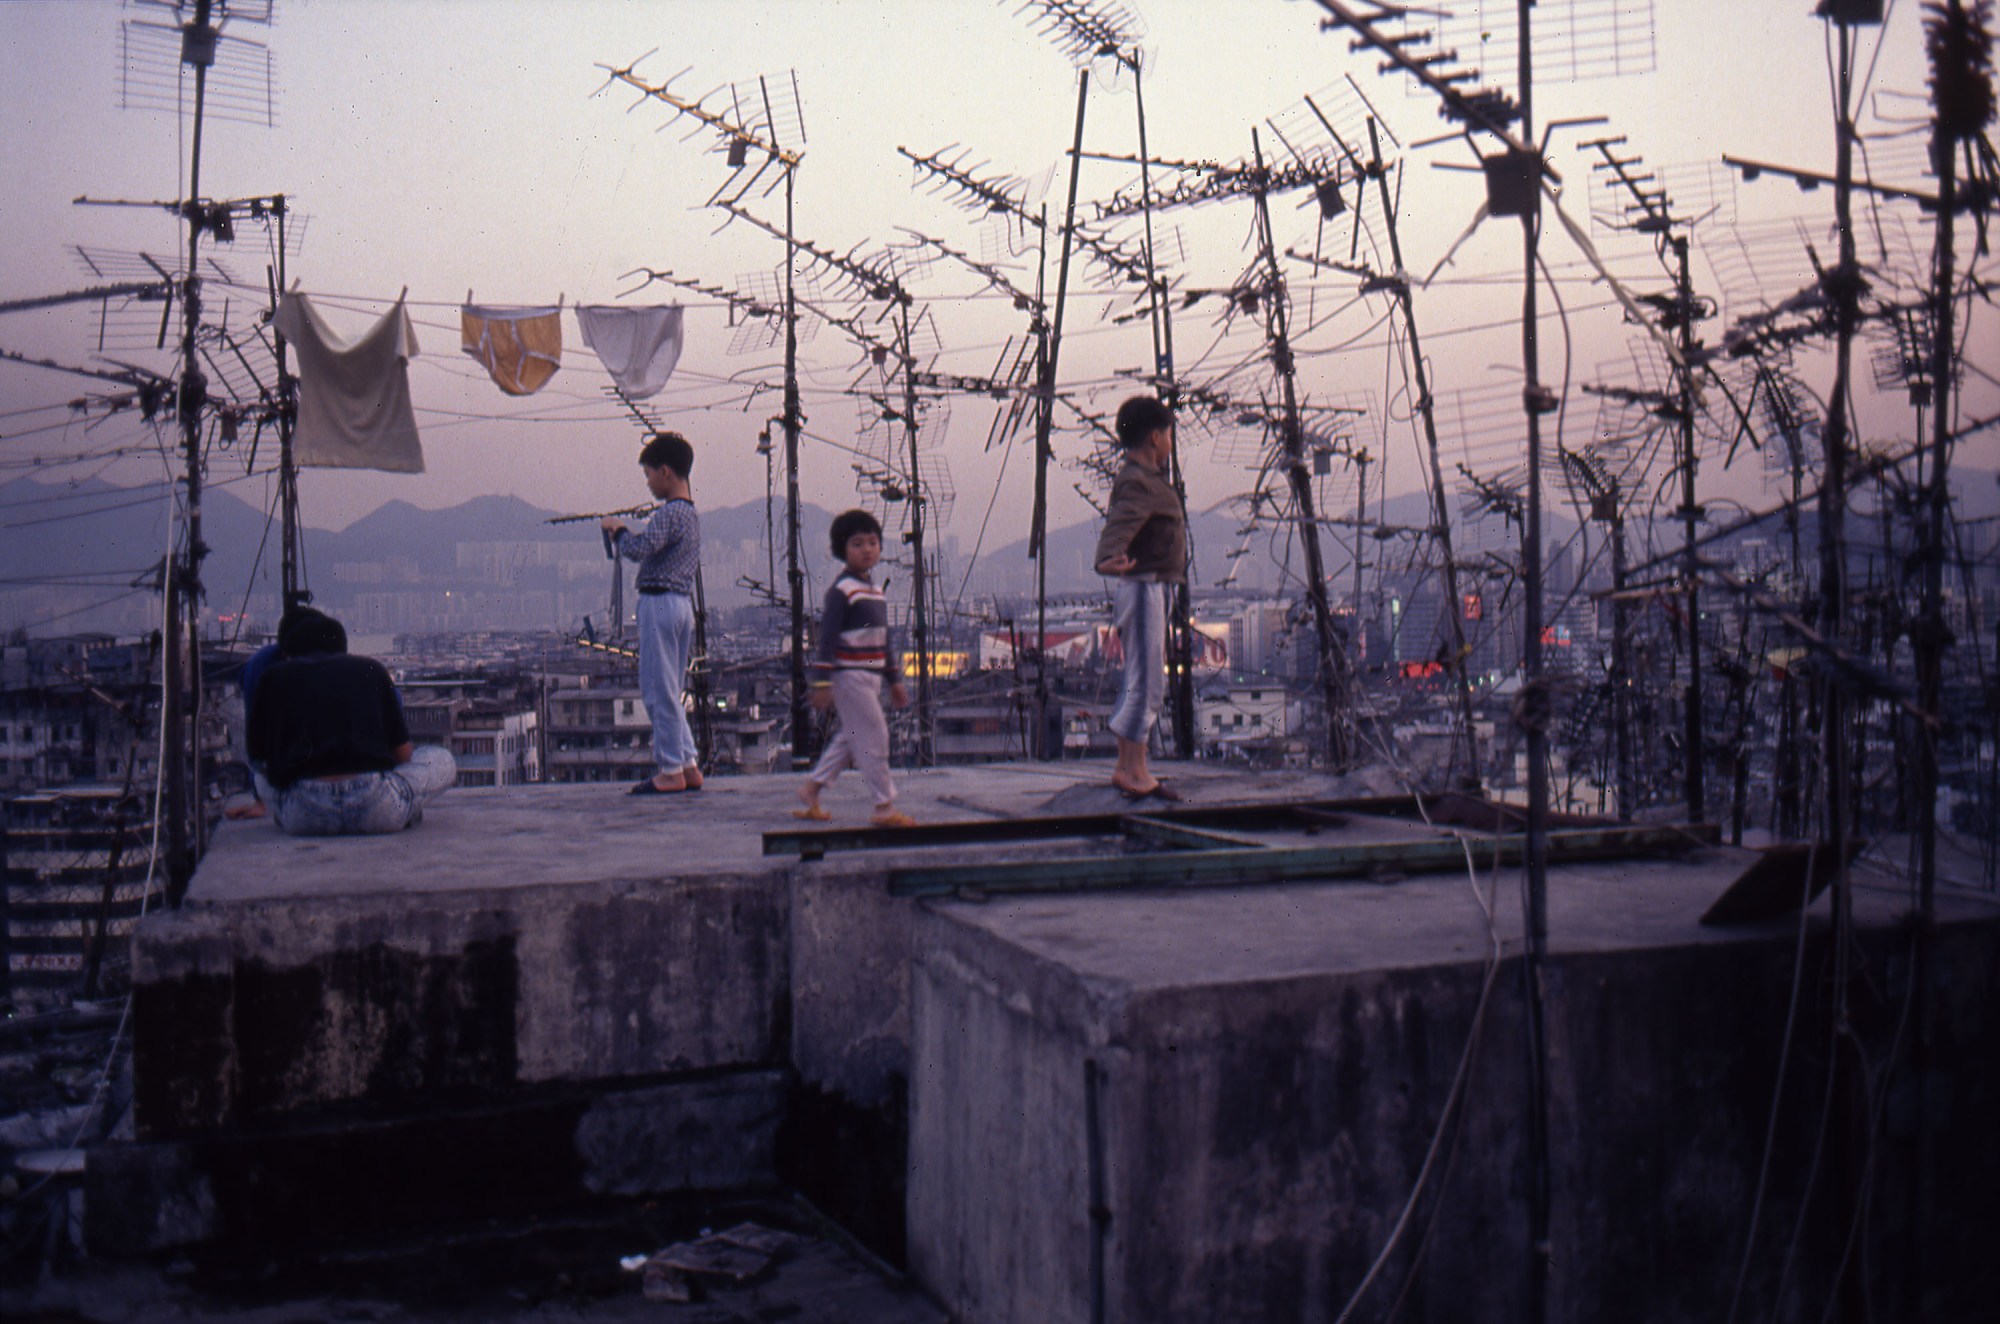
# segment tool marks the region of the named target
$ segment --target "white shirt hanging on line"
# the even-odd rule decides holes
[[[408,359],[419,353],[412,323],[401,298],[372,327],[350,342],[331,330],[305,294],[294,289],[283,295],[272,326],[287,339],[298,358],[299,398],[294,440],[295,463],[303,467],[351,468],[410,473],[423,472],[425,467],[408,382]]]
[[[647,399],[661,391],[673,373],[683,346],[683,307],[675,306],[578,305],[575,309],[584,342],[594,350],[622,393],[633,400]]]

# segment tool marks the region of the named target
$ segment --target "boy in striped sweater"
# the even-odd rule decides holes
[[[794,816],[815,823],[831,818],[820,802],[820,793],[849,768],[857,768],[868,782],[875,799],[872,823],[885,827],[914,826],[914,819],[894,809],[895,791],[889,772],[889,733],[881,701],[881,681],[888,679],[891,702],[899,708],[907,704],[898,655],[891,639],[886,598],[870,577],[881,556],[881,525],[865,510],[848,510],[833,520],[830,540],[833,554],[844,562],[843,571],[827,591],[819,634],[810,697],[815,710],[836,709],[840,729],[798,792],[804,806]]]

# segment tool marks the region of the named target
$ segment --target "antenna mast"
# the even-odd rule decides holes
[[[798,311],[795,286],[798,246],[795,236],[795,173],[803,158],[803,147],[789,148],[782,144],[778,114],[766,79],[760,76],[751,115],[742,113],[744,99],[733,86],[727,89],[730,114],[711,110],[705,103],[717,93],[690,99],[671,90],[672,78],[659,85],[648,84],[633,72],[643,56],[622,68],[600,65],[608,74],[607,84],[621,82],[674,111],[674,118],[689,117],[722,136],[721,146],[731,173],[706,202],[737,215],[737,206],[771,169],[778,169],[784,193],[784,229],[760,226],[785,242],[784,299],[785,345],[782,426],[784,432],[786,504],[786,568],[790,617],[789,696],[792,768],[797,771],[809,768],[817,752],[812,746],[815,729],[809,706],[805,668],[805,585],[800,543],[799,443],[803,422],[798,379]],[[801,144],[804,134],[795,73],[790,78],[792,119],[797,123]],[[766,185],[761,194],[766,196],[776,185]],[[753,151],[763,158],[752,164]]]

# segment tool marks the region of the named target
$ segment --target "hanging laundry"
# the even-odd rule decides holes
[[[506,308],[467,304],[461,309],[462,351],[480,361],[496,384],[509,395],[530,396],[547,383],[560,368],[562,345],[560,307]]]
[[[585,344],[592,347],[624,396],[637,400],[648,399],[662,390],[675,369],[683,344],[683,308],[679,306],[633,307],[629,306],[579,305],[575,309]]]
[[[408,383],[408,359],[419,353],[410,317],[401,298],[375,325],[351,342],[331,330],[306,295],[294,289],[284,294],[272,324],[298,355],[299,396],[294,441],[295,462],[304,467],[356,468],[409,473],[425,471]]]

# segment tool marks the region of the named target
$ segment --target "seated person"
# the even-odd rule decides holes
[[[247,722],[254,705],[256,687],[267,670],[283,658],[280,644],[274,639],[253,652],[243,665],[238,676],[238,685],[242,699],[243,727],[239,729],[239,739],[247,740]],[[248,794],[232,797],[225,807],[225,816],[231,819],[245,819],[263,817],[266,811],[262,798],[261,768],[252,765],[253,788]],[[297,623],[307,618],[330,620],[315,608],[301,605],[287,610],[280,622],[279,638],[297,629]],[[241,750],[246,764],[252,764],[246,746]]]
[[[424,804],[455,782],[456,768],[449,751],[433,746],[413,749],[399,699],[386,668],[375,660],[347,654],[344,627],[316,612],[282,626],[279,641],[282,659],[267,669],[257,683],[248,725],[248,750],[253,766],[260,769],[259,790],[280,829],[295,836],[397,832],[420,821]]]

